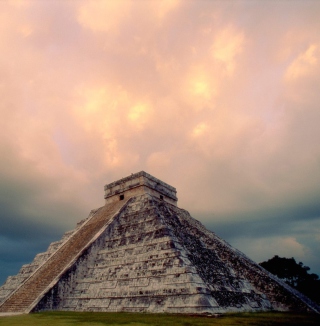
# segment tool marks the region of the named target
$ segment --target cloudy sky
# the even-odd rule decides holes
[[[311,267],[311,272],[320,273],[320,1],[299,0],[283,1],[146,0],[126,1],[73,0],[37,1],[2,0],[0,4],[0,230],[0,284],[10,275],[17,273],[22,264],[30,262],[36,253],[45,251],[50,242],[57,240],[93,209],[103,205],[103,185],[143,169],[178,189],[179,204],[208,227],[258,263],[277,254],[284,257],[293,257]]]

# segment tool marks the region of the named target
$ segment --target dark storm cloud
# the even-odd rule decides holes
[[[206,227],[245,253],[251,258],[259,262],[272,258],[276,254],[280,256],[293,256],[298,260],[311,267],[313,273],[320,274],[320,263],[317,258],[319,253],[318,249],[320,225],[320,205],[316,202],[313,207],[290,209],[286,210],[282,209],[263,212],[261,211],[251,215],[243,216],[237,216],[237,219],[222,221],[214,221],[214,216],[210,218],[204,217]]]
[[[60,238],[65,231],[74,227],[77,222],[88,215],[89,209],[84,203],[77,200],[77,194],[76,189],[61,189],[61,185],[64,181],[59,178],[49,178],[45,175],[41,175],[31,163],[26,161],[22,164],[17,157],[14,157],[13,152],[2,147],[2,164],[6,164],[4,169],[0,173],[0,249],[0,283],[3,283],[6,277],[12,273],[17,273],[21,266],[26,263],[31,262],[35,255],[40,252],[45,251],[51,241],[55,241]],[[78,205],[73,205],[75,201]]]

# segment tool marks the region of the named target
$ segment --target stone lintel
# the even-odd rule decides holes
[[[176,189],[175,188],[160,180],[143,171],[139,172],[111,183],[104,186],[105,196],[105,204],[107,204],[124,199],[144,194],[149,194],[157,197],[165,201],[174,205],[177,205]]]

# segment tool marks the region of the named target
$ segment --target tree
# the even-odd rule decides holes
[[[313,273],[311,274],[308,273],[310,269],[308,266],[304,266],[303,262],[296,263],[295,258],[282,258],[277,255],[267,261],[260,263],[261,266],[284,281],[291,286],[307,296],[314,301],[320,304],[320,283],[319,276]]]

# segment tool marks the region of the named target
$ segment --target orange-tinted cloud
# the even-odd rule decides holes
[[[288,68],[285,76],[288,81],[301,77],[303,77],[309,73],[313,73],[314,69],[318,64],[319,66],[320,56],[320,50],[319,46],[315,44],[311,44],[307,49],[307,50],[302,53],[296,58],[295,58],[291,64]]]
[[[221,62],[225,69],[228,74],[232,74],[234,71],[236,65],[236,61],[237,55],[243,51],[244,43],[244,34],[236,29],[232,27],[228,27],[218,32],[216,36],[213,44],[211,49],[212,55],[216,60]]]
[[[85,1],[79,6],[77,19],[81,25],[94,31],[105,32],[111,32],[115,33],[118,27],[120,26],[124,19],[126,19],[132,5],[132,2],[127,0],[110,1],[100,0],[94,1]]]
[[[0,137],[2,192],[12,188],[6,207],[10,210],[21,201],[21,212],[40,204],[54,210],[62,200],[64,212],[73,212],[71,220],[76,221],[79,212],[74,203],[81,203],[81,209],[89,210],[103,203],[102,185],[143,169],[177,187],[180,205],[207,223],[228,221],[234,223],[244,217],[251,218],[264,229],[268,228],[262,222],[280,211],[289,225],[298,210],[306,221],[319,215],[318,195],[320,191],[319,148],[317,141],[320,137],[319,121],[320,29],[318,2],[276,2],[244,1],[235,3],[226,1],[98,1],[0,1],[0,37],[1,45],[0,68]],[[311,248],[311,244],[297,235],[298,231],[291,229],[292,234],[285,234],[286,248]],[[53,221],[53,213],[43,217],[36,214],[28,215],[28,221]],[[21,191],[31,183],[32,189]],[[61,225],[68,222],[59,217]],[[269,231],[275,228],[269,223]]]

